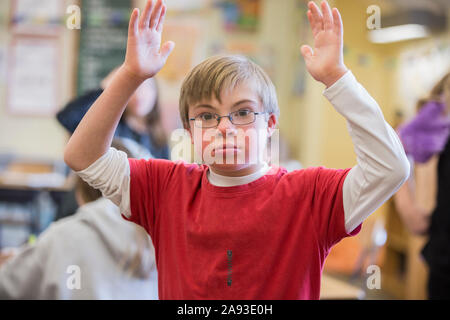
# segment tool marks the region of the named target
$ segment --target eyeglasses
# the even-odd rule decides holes
[[[197,128],[212,128],[218,126],[222,118],[228,118],[232,124],[237,125],[247,125],[255,122],[256,118],[256,115],[264,114],[267,112],[255,112],[250,110],[244,109],[232,112],[225,116],[221,116],[217,114],[208,112],[202,113],[193,118],[188,119],[195,122],[194,123]]]

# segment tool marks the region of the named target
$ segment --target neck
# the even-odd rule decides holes
[[[224,174],[217,172],[217,170],[210,167],[210,169],[208,172],[208,179],[210,183],[216,186],[224,187],[228,187],[242,185],[250,183],[260,178],[265,175],[270,168],[267,163],[259,164],[258,169],[250,171],[248,174],[243,175],[241,170],[239,175],[230,175],[228,171]]]

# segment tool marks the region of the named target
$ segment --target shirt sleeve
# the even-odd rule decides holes
[[[119,207],[122,214],[126,217],[130,217],[130,169],[127,154],[114,148],[110,148],[107,153],[103,155],[87,168],[84,170],[76,172],[77,175],[92,187],[101,191],[104,197],[110,200]]]
[[[305,168],[308,179],[312,185],[312,216],[320,244],[325,248],[328,249],[345,237],[356,235],[360,230],[362,226],[359,226],[351,232],[347,232],[345,225],[345,216],[343,202],[343,186],[350,169],[330,169],[323,167]]]
[[[166,187],[170,177],[173,173],[175,167],[175,163],[171,161],[162,159],[139,160],[135,159],[129,159],[130,175],[130,186],[129,190],[130,198],[130,215],[124,218],[141,226],[154,238],[154,229],[161,205]]]
[[[343,187],[343,197],[345,216],[346,231],[352,231],[359,225],[372,213],[393,195],[408,178],[410,169],[408,160],[399,138],[394,130],[385,120],[381,110],[376,102],[362,86],[356,80],[349,70],[341,79],[324,91],[324,95],[332,104],[338,112],[346,118],[349,131],[357,158],[357,165],[351,169],[346,178]]]

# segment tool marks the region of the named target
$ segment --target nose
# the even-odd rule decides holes
[[[219,123],[217,127],[217,129],[224,137],[228,134],[235,132],[236,128],[234,124],[230,121],[229,117],[225,117],[227,116],[220,118]]]

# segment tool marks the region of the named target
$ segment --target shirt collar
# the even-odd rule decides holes
[[[268,164],[264,162],[262,167],[256,172],[249,175],[238,177],[231,177],[220,175],[214,172],[209,168],[207,175],[209,181],[212,185],[220,187],[229,187],[247,184],[257,180],[263,176],[268,172],[270,168]]]

